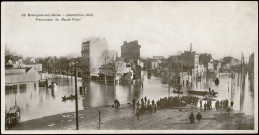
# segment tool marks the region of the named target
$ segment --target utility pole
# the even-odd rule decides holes
[[[48,88],[48,74],[49,62],[49,58],[47,58],[47,73],[46,86],[47,90]]]
[[[68,72],[69,62],[67,60],[67,73],[66,71],[67,77],[67,81],[68,79]]]
[[[77,74],[76,65],[76,61],[75,63],[75,97],[76,103],[75,101],[76,111],[76,130],[78,130],[78,100],[77,87]]]

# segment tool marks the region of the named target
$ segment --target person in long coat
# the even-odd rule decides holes
[[[145,105],[147,101],[147,97],[145,95],[144,99],[145,101]]]
[[[137,119],[138,121],[139,119],[140,113],[140,109],[137,109],[136,113]]]
[[[202,118],[201,114],[200,113],[199,111],[197,115],[196,116],[197,121],[198,119],[198,124],[199,122]]]
[[[190,116],[189,117],[191,125],[193,122],[194,124],[194,120],[195,118],[193,112],[192,111]]]
[[[206,111],[207,107],[206,101],[204,104],[204,111]]]

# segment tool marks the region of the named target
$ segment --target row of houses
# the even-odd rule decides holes
[[[6,86],[18,84],[22,84],[30,82],[37,82],[42,79],[45,79],[46,77],[45,73],[42,72],[42,64],[34,63],[26,64],[21,61],[23,60],[18,60],[20,61],[14,62],[9,61],[5,66],[5,84]]]
[[[210,72],[219,72],[222,67],[220,61],[214,60],[212,59],[211,55],[206,53],[202,54],[199,54],[194,51],[192,51],[192,46],[191,44],[190,50],[185,51],[180,53],[179,54],[166,57],[160,56],[154,56],[151,58],[146,59],[144,62],[144,69],[160,75],[167,76],[172,79],[173,78],[180,78],[185,75],[197,77],[198,76],[200,77],[205,75],[205,73]]]

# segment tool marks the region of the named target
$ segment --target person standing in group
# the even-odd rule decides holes
[[[146,106],[146,110],[151,109],[150,106],[150,99],[148,99]]]
[[[135,110],[135,99],[132,100],[133,104],[133,110]]]
[[[118,109],[120,107],[120,103],[117,99],[117,104],[116,108]]]
[[[223,103],[221,99],[220,104],[220,109],[224,108],[223,107]]]
[[[226,110],[228,107],[228,100],[226,98]]]
[[[138,121],[139,119],[140,113],[140,109],[137,109],[136,113],[137,119]]]
[[[230,114],[230,107],[227,107],[227,110],[229,116]]]
[[[204,111],[206,111],[207,107],[206,101],[204,104]]]
[[[197,115],[196,116],[197,121],[198,119],[198,124],[199,122],[202,118],[202,116],[199,111]]]
[[[202,100],[200,100],[200,111],[202,108]]]
[[[155,105],[154,105],[154,112],[155,114],[157,110],[157,106]]]
[[[205,105],[207,105],[206,109],[209,110],[210,108],[210,101],[208,100],[207,104]]]
[[[195,118],[193,113],[192,111],[190,116],[189,117],[191,125],[193,122],[194,124],[194,118]]]
[[[146,95],[144,99],[145,101],[145,105],[147,101],[147,99]]]
[[[140,106],[139,100],[137,103],[137,110],[141,109],[139,108]]]
[[[153,98],[152,103],[152,108],[151,112],[153,113],[155,108],[155,102]]]
[[[117,99],[115,99],[114,102],[114,107],[117,108]]]

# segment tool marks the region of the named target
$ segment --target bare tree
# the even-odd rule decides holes
[[[114,79],[114,87],[116,84],[116,76],[118,75],[122,75],[122,73],[126,68],[126,63],[125,63],[121,61],[116,61],[118,62],[114,61],[113,63],[114,67],[113,69]]]
[[[107,71],[107,64],[112,62],[112,58],[113,58],[109,50],[104,50],[98,60],[99,60],[100,63],[104,66],[104,70],[105,82],[106,88],[107,86],[107,81],[106,77]]]
[[[6,44],[5,47],[5,64],[9,62],[10,59],[12,62],[16,62],[21,59],[22,59],[22,56],[19,56],[18,53],[17,53],[9,48]]]

